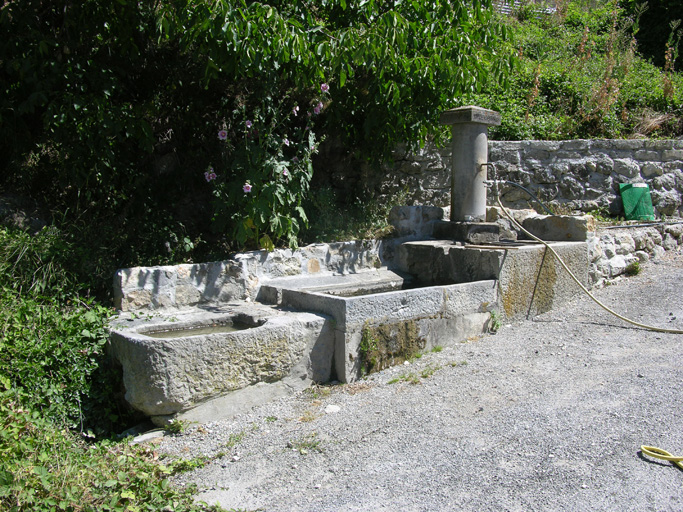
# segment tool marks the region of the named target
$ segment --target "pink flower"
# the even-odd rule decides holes
[[[319,102],[314,108],[314,112],[316,115],[321,113],[323,107],[323,103],[321,102]]]
[[[218,132],[218,136],[219,140],[227,140],[228,136],[228,134],[226,130],[221,130]]]
[[[250,193],[252,189],[252,187],[249,183],[245,183],[243,186],[243,192],[246,193]]]
[[[284,169],[282,174],[286,177],[289,174],[287,169]]]
[[[252,125],[252,121],[248,120],[247,119],[246,124],[245,122],[247,128],[251,128],[253,124]]]
[[[297,163],[299,162],[299,158],[296,156],[295,155],[292,159],[292,162],[296,164]]]
[[[209,170],[204,173],[205,179],[208,183],[209,182],[216,179],[217,177],[216,173],[214,171],[213,167],[209,167]]]
[[[296,116],[298,115],[299,110],[299,106],[295,106],[292,110],[293,115]]]
[[[322,83],[320,87],[322,92],[325,93],[329,91],[329,85],[326,83]]]
[[[290,144],[290,142],[288,138],[285,138],[283,142],[286,146],[289,146]]]

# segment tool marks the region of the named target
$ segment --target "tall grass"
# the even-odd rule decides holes
[[[456,100],[462,104],[473,103],[500,111],[503,118],[502,126],[491,128],[492,138],[507,140],[540,139],[553,140],[580,138],[628,138],[639,137],[671,138],[683,135],[683,74],[677,70],[674,49],[680,32],[674,23],[664,30],[671,30],[670,44],[660,50],[667,55],[665,68],[658,68],[640,55],[635,37],[638,32],[638,12],[629,17],[615,0],[594,4],[578,0],[561,2],[554,14],[544,13],[529,3],[520,19],[509,16],[505,21],[513,35],[513,43],[502,51],[518,61],[518,70],[506,88],[496,83],[488,83],[481,92]]]

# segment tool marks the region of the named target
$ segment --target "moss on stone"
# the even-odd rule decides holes
[[[420,335],[419,328],[416,321],[410,320],[387,324],[381,324],[377,326],[372,326],[367,322],[363,328],[360,347],[361,373],[366,374],[373,373],[394,365],[403,363],[425,348],[426,339]]]

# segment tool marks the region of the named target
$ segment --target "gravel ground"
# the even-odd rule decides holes
[[[163,437],[156,448],[163,454],[188,458],[204,455],[212,458],[204,467],[176,476],[177,484],[197,483],[200,500],[240,510],[287,511],[486,511],[683,510],[683,472],[668,462],[650,460],[639,453],[640,444],[654,445],[676,454],[683,454],[683,335],[658,333],[635,328],[610,315],[577,291],[577,299],[570,305],[528,321],[503,326],[497,334],[483,336],[384,371],[351,385],[321,386],[258,408],[232,420],[190,427],[182,434]],[[640,274],[596,291],[598,298],[624,315],[651,325],[683,330],[683,255],[670,255],[660,261],[647,263]]]

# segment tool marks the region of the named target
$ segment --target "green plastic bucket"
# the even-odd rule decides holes
[[[655,220],[653,207],[652,205],[649,187],[646,183],[639,183],[629,184],[621,183],[619,186],[624,208],[626,220]]]

